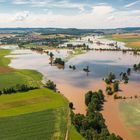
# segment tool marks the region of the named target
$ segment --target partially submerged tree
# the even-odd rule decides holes
[[[48,80],[46,84],[46,87],[49,89],[56,91],[56,85],[53,81],[49,80]]]

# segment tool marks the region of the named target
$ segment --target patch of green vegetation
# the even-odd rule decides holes
[[[132,100],[134,101],[121,102],[120,105],[120,109],[122,116],[123,119],[127,127],[129,128],[130,132],[139,139],[140,139],[140,132],[139,134],[140,126],[140,100]]]
[[[64,140],[66,128],[66,116],[67,112],[66,108],[61,108],[57,109],[54,109],[46,110],[38,112],[21,115],[17,116],[2,118],[0,118],[0,131],[2,132],[0,135],[0,139],[3,140],[26,140],[33,140],[37,139],[48,140]]]
[[[35,112],[47,109],[54,109],[59,107],[63,107],[66,106],[67,102],[61,95],[52,91],[48,89],[36,89],[38,90],[34,90],[23,93],[18,93],[10,95],[4,95],[0,96],[0,117],[10,116],[14,116],[16,115],[28,113]]]
[[[6,73],[1,73],[0,76],[0,90],[4,88],[15,86],[15,85],[20,83],[21,84],[25,84],[35,87],[37,86],[38,88],[41,84],[42,75],[39,73],[35,71],[31,70],[15,70],[17,71]]]
[[[42,78],[42,74],[40,74],[40,73],[33,70],[14,70],[16,69],[9,71],[8,63],[9,64],[11,59],[7,58],[4,57],[10,53],[10,50],[8,50],[0,49],[0,67],[3,68],[4,66],[4,71],[1,71],[0,76],[0,90],[7,87],[11,87],[16,85],[17,84],[26,84],[31,86],[35,86],[39,87],[41,84],[42,86],[41,82]],[[7,73],[3,72],[6,71],[7,71]]]
[[[69,136],[68,140],[86,140],[79,134],[81,133],[78,133],[76,129],[72,124],[69,132]]]
[[[5,49],[0,49],[0,66],[6,66],[10,63],[10,59],[8,58],[6,58],[4,57],[10,53],[10,50],[5,50],[7,49],[3,50]]]
[[[86,52],[83,50],[78,48],[73,50],[72,50],[70,54],[69,53],[68,57],[66,57],[64,61],[67,62],[69,62],[67,61],[77,55],[84,54]]]

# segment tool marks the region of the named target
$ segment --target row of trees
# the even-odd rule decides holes
[[[4,88],[4,89],[0,91],[0,95],[5,94],[11,94],[19,92],[26,92],[30,90],[38,89],[38,87],[34,87],[28,86],[24,84],[18,84],[14,87]]]
[[[105,121],[100,111],[102,108],[104,101],[104,96],[102,90],[97,91],[99,92],[95,92],[89,91],[85,96],[85,103],[87,106],[87,111],[86,115],[78,114],[74,114],[72,111],[71,115],[72,123],[80,134],[87,140],[121,140],[123,139],[119,136],[114,135],[116,134],[110,134],[108,130],[106,124],[105,126]]]

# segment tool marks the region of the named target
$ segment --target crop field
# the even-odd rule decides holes
[[[39,89],[23,93],[18,93],[10,95],[4,95],[0,96],[0,131],[2,132],[0,135],[0,139],[3,140],[12,140],[27,139],[31,140],[38,139],[64,139],[66,131],[67,117],[68,112],[67,103],[66,99],[64,98],[59,94],[47,89]]]
[[[126,125],[129,129],[132,134],[138,139],[140,139],[140,132],[139,134],[140,126],[140,100],[135,100],[133,101],[121,102],[120,106],[120,110],[122,115],[122,117]]]
[[[119,34],[107,35],[105,38],[112,40],[114,40],[126,43],[126,46],[131,48],[140,49],[140,34],[136,33],[138,34],[134,33],[129,33],[125,34]]]
[[[4,95],[0,96],[0,117],[4,117],[9,116],[18,115],[26,113],[35,112],[47,109],[57,108],[58,107],[62,107],[64,106],[66,102],[59,94],[55,93],[52,91],[48,89],[37,89],[39,90],[34,90],[23,93],[19,93],[8,95]]]

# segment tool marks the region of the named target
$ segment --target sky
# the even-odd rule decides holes
[[[53,27],[72,28],[97,29],[110,28],[133,27],[140,27],[140,0],[0,0],[0,28],[9,27]]]

